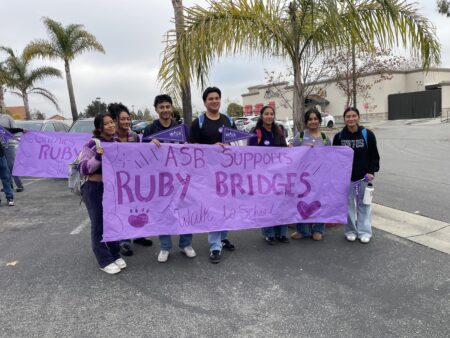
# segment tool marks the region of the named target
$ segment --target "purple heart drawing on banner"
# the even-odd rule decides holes
[[[297,205],[297,209],[303,219],[307,219],[308,218],[313,214],[320,209],[321,205],[320,201],[314,201],[310,203],[307,203],[303,201],[299,201]]]
[[[222,138],[222,143],[228,143],[254,137],[257,137],[257,135],[252,133],[249,133],[242,131],[226,127],[223,127]]]

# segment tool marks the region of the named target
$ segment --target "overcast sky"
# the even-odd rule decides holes
[[[173,27],[173,10],[171,0],[66,0],[62,1],[46,0],[33,1],[25,0],[0,0],[2,18],[0,25],[0,45],[9,46],[20,54],[28,42],[35,39],[47,37],[41,18],[47,16],[66,25],[72,23],[83,24],[88,31],[96,36],[99,42],[103,44],[107,54],[89,52],[80,56],[72,62],[71,69],[78,111],[83,111],[90,102],[99,96],[106,103],[119,101],[136,110],[148,107],[153,111],[152,105],[154,96],[161,93],[157,82],[157,74],[161,61],[161,53],[164,48],[164,34]],[[264,69],[280,71],[288,66],[284,60],[241,57],[219,59],[210,72],[210,84],[221,88],[223,101],[241,102],[241,94],[246,92],[249,86],[265,83]],[[450,41],[450,20],[436,12],[436,0],[421,0],[417,2],[421,13],[432,21],[437,28],[437,34],[442,46],[442,67],[450,67],[450,50],[447,42]],[[64,116],[71,117],[68,94],[65,79],[53,79],[42,81],[39,85],[49,90],[57,97]],[[35,96],[30,98],[30,109],[37,109],[49,116],[59,112],[53,106],[41,98]],[[192,93],[194,109],[200,111],[203,107],[199,90],[194,87]],[[23,105],[22,100],[6,93],[5,100],[7,106]],[[45,61],[63,72],[63,61]],[[205,4],[205,1],[184,0],[184,5]]]

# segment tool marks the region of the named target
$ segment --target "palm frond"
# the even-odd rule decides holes
[[[59,107],[57,99],[52,93],[45,89],[44,88],[34,87],[28,91],[28,94],[34,94],[39,95],[44,97],[54,104],[57,110],[60,111],[61,111],[60,107]]]
[[[28,77],[28,81],[31,85],[35,82],[43,79],[49,77],[55,77],[62,78],[62,74],[61,71],[55,68],[46,66],[48,67],[41,67],[31,70]]]

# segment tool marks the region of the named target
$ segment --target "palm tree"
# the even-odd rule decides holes
[[[189,81],[194,73],[199,85],[204,86],[209,71],[215,59],[225,55],[252,54],[259,53],[265,56],[280,56],[288,59],[292,65],[294,76],[293,118],[297,129],[302,129],[302,113],[304,109],[304,84],[301,77],[302,71],[302,60],[327,50],[334,50],[352,40],[357,47],[362,46],[373,48],[377,45],[386,48],[400,45],[410,48],[412,53],[422,58],[424,67],[428,67],[432,62],[438,63],[440,58],[440,48],[432,24],[424,17],[419,15],[415,7],[403,0],[211,0],[207,9],[198,5],[186,9],[185,24],[182,30],[169,32],[162,65],[159,74],[164,90],[173,87],[180,88],[181,84]]]
[[[16,56],[11,48],[4,47],[0,47],[0,49],[7,54],[7,60],[4,62],[5,66],[2,72],[1,78],[6,85],[11,89],[11,93],[20,97],[23,99],[27,120],[31,119],[31,115],[29,105],[29,94],[37,94],[44,97],[53,103],[58,110],[59,110],[56,97],[49,91],[41,87],[36,87],[35,83],[48,77],[62,77],[61,72],[57,69],[46,66],[30,69],[30,58],[24,51],[21,56]]]
[[[83,25],[77,24],[71,24],[65,27],[60,23],[44,16],[43,21],[49,34],[50,40],[36,40],[30,43],[26,49],[26,53],[31,56],[47,57],[51,59],[62,59],[64,62],[66,78],[70,101],[72,116],[74,121],[78,119],[78,115],[75,98],[70,68],[70,63],[78,55],[91,50],[97,51],[105,53],[103,46],[97,40],[95,36],[85,30]]]
[[[5,87],[4,89],[6,75],[3,62],[0,62],[0,114],[6,114],[6,107],[4,101],[4,97]]]
[[[181,95],[183,115],[183,119],[185,124],[190,125],[192,121],[192,107],[191,94],[190,83],[188,82],[181,85]],[[172,0],[172,4],[174,9],[175,17],[175,26],[177,31],[179,32],[183,30],[184,24],[183,5],[182,0]]]

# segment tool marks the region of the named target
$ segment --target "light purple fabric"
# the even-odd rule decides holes
[[[347,197],[350,181],[353,153],[349,147],[305,147],[287,148],[265,147],[221,147],[217,145],[163,144],[158,148],[153,144],[112,143],[103,145],[104,153],[102,160],[104,191],[103,201],[104,219],[104,240],[108,241],[156,235],[193,233],[263,227],[291,223],[345,223],[347,219]]]
[[[86,142],[93,136],[91,134],[83,133],[66,133],[46,132],[28,131],[22,135],[19,147],[17,151],[12,175],[16,176],[48,177],[53,178],[68,178],[68,164],[74,161]]]

